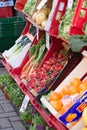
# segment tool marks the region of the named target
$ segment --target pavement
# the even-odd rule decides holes
[[[25,126],[24,126],[19,117],[14,108],[9,100],[5,99],[4,94],[1,89],[0,91],[0,130],[26,130]],[[0,75],[7,72],[5,68],[4,67],[0,67]]]

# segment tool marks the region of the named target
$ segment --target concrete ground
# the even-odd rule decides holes
[[[12,106],[10,101],[5,99],[4,95],[1,89],[0,91],[0,130],[26,130],[25,126],[24,126],[20,120],[19,116],[18,116],[13,107],[14,106]],[[0,67],[0,75],[7,72],[5,68],[4,67]]]

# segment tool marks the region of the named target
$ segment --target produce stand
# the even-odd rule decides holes
[[[62,84],[65,84],[69,82],[69,80],[76,76],[82,80],[87,71],[86,62],[87,64],[87,60],[86,51],[84,55],[83,51],[87,49],[84,45],[84,49],[83,48],[78,52],[73,52],[70,47],[70,41],[67,41],[67,39],[58,37],[58,28],[62,19],[62,18],[66,12],[68,1],[66,0],[53,1],[49,6],[50,0],[46,1],[42,0],[43,1],[37,0],[37,2],[33,5],[35,6],[34,11],[32,14],[27,14],[24,10],[25,6],[27,2],[26,0],[17,0],[15,5],[15,9],[25,14],[26,22],[26,24],[19,39],[15,42],[15,46],[20,44],[20,40],[22,36],[27,36],[28,40],[30,40],[29,43],[31,43],[29,47],[29,51],[27,51],[25,55],[22,59],[22,61],[20,65],[16,67],[11,64],[10,64],[8,55],[10,51],[12,53],[9,48],[7,51],[7,55],[4,51],[3,56],[2,62],[8,72],[12,77],[18,85],[22,92],[29,97],[29,100],[31,103],[43,118],[47,123],[49,126],[55,129],[60,130],[65,130],[69,129],[72,130],[76,130],[78,126],[79,130],[80,128],[80,122],[73,128],[69,128],[64,124],[62,122],[58,115],[60,115],[56,111],[51,105],[45,96],[50,95],[48,94],[52,91],[60,91],[56,89],[62,88]],[[41,61],[36,68],[35,67],[33,72],[31,68],[28,72],[30,75],[26,79],[26,74],[25,72],[25,77],[22,78],[22,73],[28,62],[28,66],[35,62],[35,59],[31,61],[32,57],[30,51],[30,49],[34,47],[39,46],[39,48],[38,53],[34,53],[38,51],[37,50],[32,53],[32,55],[35,54],[41,54],[42,50],[40,51],[41,48],[40,43],[42,46],[45,40],[46,46],[46,51]],[[52,12],[49,14],[48,12],[48,21],[45,27],[46,28],[42,27],[42,23],[38,24],[37,23],[32,17],[34,13],[41,9],[44,5],[46,6],[46,10],[43,11],[46,13],[48,7]],[[67,53],[68,54],[64,56],[61,61],[61,55],[60,51],[64,49]],[[61,65],[62,65],[62,69],[57,70],[54,75],[51,75],[54,71],[52,71],[58,69],[59,66],[55,67],[57,62],[60,63],[56,65]],[[33,36],[31,32],[31,30],[30,32],[32,24],[36,29],[36,30]],[[49,81],[47,85],[46,83],[46,79],[48,79],[49,75],[52,79],[50,83]],[[62,61],[66,56],[67,61],[62,64]],[[80,3],[80,1],[78,1],[77,7],[75,11],[76,14],[76,12]],[[54,67],[54,69],[50,71],[49,71],[48,67]],[[44,35],[46,39],[41,41],[41,40]],[[44,82],[44,85],[40,84],[40,83]],[[53,63],[49,66],[50,65],[46,65],[50,63]],[[40,55],[36,57],[40,57],[42,55]],[[37,74],[37,77],[35,77],[35,74]],[[45,108],[43,104],[47,106]],[[69,39],[71,35],[70,33],[69,37]],[[23,47],[27,46],[25,44]],[[55,62],[55,66],[53,66],[54,64]],[[83,21],[86,22],[86,20]],[[20,59],[21,58],[17,59],[20,60]],[[30,68],[25,69],[26,70]],[[46,74],[45,75],[45,76],[42,75]],[[49,23],[49,28],[48,26]],[[49,73],[46,72],[48,71]],[[53,77],[50,76],[55,76]]]

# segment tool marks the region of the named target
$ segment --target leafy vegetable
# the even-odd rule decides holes
[[[87,8],[87,1],[83,1],[82,8]]]
[[[28,0],[24,7],[24,9],[23,9],[25,13],[32,15],[34,11],[34,10],[37,0]]]
[[[66,38],[64,39],[69,40],[69,38],[68,34],[70,29],[70,25],[73,17],[76,6],[78,0],[76,0],[73,5],[72,9],[66,9],[66,12],[62,18],[62,20],[61,20],[58,28],[59,34],[58,34],[60,38]]]
[[[83,47],[87,46],[87,34],[83,35],[73,35],[70,39],[70,46],[72,51],[75,52],[80,52],[83,48]]]
[[[39,52],[39,51],[42,52],[40,51],[42,47],[40,46],[45,45],[46,41],[45,36],[42,36],[38,43],[34,45],[32,45],[29,49],[30,58],[33,54],[34,55],[34,59],[35,61],[38,57],[40,53]]]
[[[44,56],[47,50],[46,47],[45,42],[45,38],[43,35],[42,37],[37,44],[31,46],[29,50],[30,58],[29,60],[25,65],[22,70],[20,78],[23,79],[24,77],[27,81],[28,80],[30,76],[36,69],[40,63]]]

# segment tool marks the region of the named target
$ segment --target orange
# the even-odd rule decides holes
[[[69,89],[69,94],[72,95],[78,93],[79,93],[79,87],[71,86]]]
[[[87,90],[87,85],[84,83],[82,83],[79,87],[79,91],[81,92],[85,92],[83,91]]]
[[[49,96],[49,100],[51,101],[55,100],[59,100],[61,97],[60,93],[54,92],[55,91],[51,92],[51,94]]]
[[[81,82],[87,86],[87,80],[85,80],[83,81]]]
[[[76,78],[73,78],[70,82],[71,87],[72,86],[79,87],[82,82],[80,79],[75,77]]]
[[[60,109],[59,114],[61,115],[66,112],[66,110],[64,106]]]
[[[71,105],[72,104],[63,106],[59,112],[61,115],[65,113],[71,106]]]
[[[62,89],[60,93],[61,94],[61,98],[62,97],[69,94],[69,90],[70,86],[68,85],[66,86]]]
[[[62,103],[60,99],[59,101],[57,100],[53,100],[55,101],[50,101],[50,103],[52,106],[56,111],[60,111],[62,107]]]

